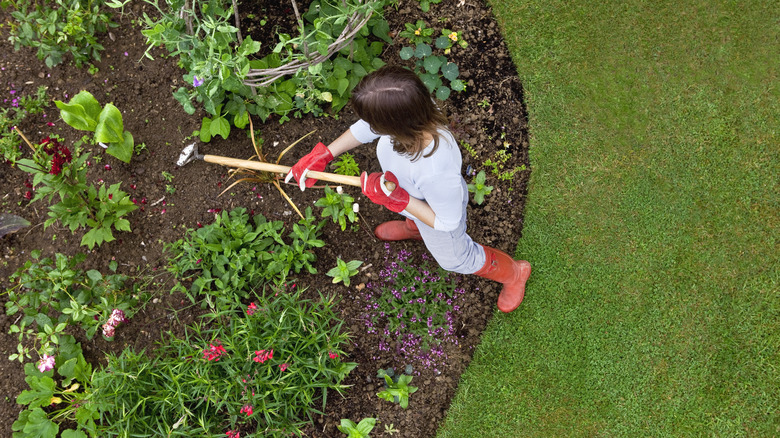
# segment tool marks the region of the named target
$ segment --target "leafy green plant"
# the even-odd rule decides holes
[[[120,356],[109,355],[107,367],[95,373],[92,384],[99,389],[97,405],[111,407],[101,412],[101,436],[120,436],[128,431],[143,436],[160,436],[159,431],[169,431],[181,436],[224,436],[226,432],[241,429],[241,436],[288,437],[292,434],[300,435],[302,428],[309,424],[318,404],[324,409],[330,391],[342,392],[346,387],[340,383],[357,364],[341,361],[342,349],[348,338],[335,311],[336,298],[303,299],[301,290],[277,291],[270,290],[250,298],[251,304],[228,303],[218,312],[206,315],[205,320],[187,328],[183,337],[169,336],[164,345],[151,356],[125,349]]]
[[[43,86],[39,86],[34,95],[27,95],[12,99],[10,107],[4,108],[0,108],[0,155],[4,160],[13,164],[22,156],[22,142],[20,137],[13,129],[14,126],[19,126],[28,115],[41,114],[48,103],[47,88]]]
[[[453,62],[449,62],[445,56],[439,55],[434,55],[431,46],[423,43],[418,43],[415,48],[409,47],[403,47],[400,52],[400,56],[402,60],[416,59],[414,70],[432,94],[433,92],[438,100],[446,100],[450,95],[452,90],[460,92],[465,90],[465,84],[458,77],[460,73],[457,65]],[[442,79],[449,80],[449,86],[445,85]]]
[[[30,389],[22,391],[15,401],[20,405],[26,406],[12,426],[13,436],[55,437],[60,431],[63,438],[84,438],[97,435],[97,421],[100,417],[99,411],[110,409],[110,406],[100,405],[93,397],[95,389],[91,384],[92,374],[92,367],[84,358],[80,344],[76,343],[72,335],[62,335],[60,342],[60,349],[56,359],[45,354],[37,366],[30,363],[25,364],[24,370],[26,375],[25,379]],[[60,430],[60,423],[76,424],[76,429]]]
[[[419,0],[419,5],[422,11],[425,12],[429,12],[431,3],[432,4],[437,4],[441,3],[442,0]]]
[[[417,20],[416,24],[405,23],[405,29],[399,32],[399,36],[407,39],[413,44],[429,44],[433,42],[432,36],[434,32],[434,28],[428,28],[423,20]]]
[[[79,325],[90,340],[103,324],[108,324],[118,308],[127,318],[133,314],[132,308],[137,304],[140,293],[135,286],[130,291],[126,285],[128,277],[118,274],[104,275],[96,270],[83,271],[75,267],[85,260],[83,253],[71,258],[59,253],[52,259],[48,258],[40,259],[40,251],[36,250],[31,253],[33,261],[29,260],[8,279],[14,285],[7,290],[6,315],[22,314],[18,321],[11,325],[9,333],[17,334],[19,343],[16,352],[8,358],[22,362],[30,357],[31,351],[54,356],[61,347],[62,336],[68,326]],[[113,336],[113,328],[104,327],[104,333]],[[109,267],[114,272],[117,267],[116,262],[111,262]]]
[[[322,217],[331,217],[334,223],[339,224],[342,231],[346,229],[348,219],[350,223],[355,223],[357,219],[356,213],[353,208],[354,201],[353,197],[343,192],[339,193],[340,186],[336,191],[326,186],[324,190],[325,196],[317,200],[314,205],[323,208]]]
[[[67,104],[60,101],[55,101],[56,106],[60,109],[60,115],[67,124],[76,129],[95,133],[94,139],[98,142],[107,144],[106,152],[128,164],[133,156],[134,140],[132,134],[124,130],[121,112],[111,102],[102,107],[90,92],[83,90],[71,99]]]
[[[376,418],[369,417],[362,419],[357,425],[349,419],[341,419],[340,425],[337,426],[338,430],[346,434],[348,438],[366,438],[370,437],[370,433],[376,425]]]
[[[477,174],[472,183],[470,183],[467,185],[469,192],[474,194],[474,201],[480,206],[484,201],[485,196],[491,193],[493,189],[493,186],[486,185],[486,175],[484,169]]]
[[[14,50],[18,50],[22,46],[37,48],[37,56],[50,68],[61,63],[65,54],[70,53],[77,67],[93,60],[100,61],[100,52],[105,49],[98,41],[96,35],[105,32],[111,27],[118,26],[111,19],[110,15],[100,11],[105,0],[53,0],[42,2],[31,0],[3,0],[3,7],[11,6],[14,10],[11,15],[17,23],[11,23],[9,40],[14,46]]]
[[[392,369],[389,369],[390,373],[384,370],[380,369],[377,377],[384,378],[386,389],[376,394],[379,398],[399,404],[404,410],[408,407],[410,395],[418,390],[418,387],[408,386],[414,377],[404,374],[393,376]],[[407,372],[411,373],[410,367],[407,365]]]
[[[484,161],[484,165],[490,168],[492,174],[497,176],[500,181],[511,181],[516,173],[526,169],[526,165],[521,165],[511,169],[505,170],[505,164],[511,157],[511,153],[504,149],[498,149],[495,153],[493,158],[489,158]],[[505,144],[508,148],[509,145],[506,141]]]
[[[363,318],[368,334],[376,333],[382,335],[379,349],[388,349],[394,344],[405,346],[397,353],[405,360],[437,369],[444,359],[442,343],[454,343],[456,320],[461,311],[460,302],[465,291],[456,284],[456,276],[443,270],[430,260],[429,256],[423,255],[422,260],[414,259],[409,251],[401,250],[394,254],[390,250],[390,245],[385,245],[386,254],[384,267],[379,271],[378,280],[370,282],[358,295],[364,306]]]
[[[368,37],[373,35],[389,43],[388,24],[379,14],[383,2],[378,0],[367,1],[351,0],[344,1],[320,0],[313,1],[299,23],[300,36],[293,37],[285,33],[278,33],[279,43],[265,42],[274,50],[262,57],[258,54],[262,44],[248,36],[239,41],[241,31],[234,26],[234,2],[227,0],[167,0],[161,1],[145,0],[157,8],[155,18],[145,15],[143,33],[151,47],[162,46],[179,59],[180,65],[186,72],[183,79],[193,87],[181,87],[173,94],[188,113],[194,114],[196,102],[210,115],[204,119],[199,133],[201,140],[205,142],[218,135],[227,138],[233,125],[241,130],[247,126],[250,114],[265,120],[272,114],[280,115],[280,122],[288,121],[290,113],[298,118],[304,113],[323,114],[326,104],[336,113],[347,103],[350,92],[364,75],[384,65],[379,58],[384,44],[378,41],[369,42]],[[305,63],[311,57],[328,51],[328,46],[339,38],[348,21],[356,13],[371,17],[359,31],[352,43],[323,62],[295,70],[292,74],[257,87],[250,73],[255,70],[276,68],[295,62]]]
[[[347,153],[342,153],[336,161],[334,161],[333,165],[335,168],[335,173],[342,175],[351,176],[357,176],[361,173],[359,167],[352,154],[345,152]]]
[[[46,228],[58,220],[73,232],[81,228],[89,228],[81,240],[81,245],[87,246],[91,249],[96,245],[115,240],[112,229],[120,231],[131,231],[130,222],[123,217],[138,208],[120,188],[121,182],[108,186],[101,184],[99,188],[86,183],[88,153],[80,154],[75,149],[73,153],[56,138],[46,137],[34,152],[32,159],[19,159],[16,166],[32,175],[33,179],[32,185],[35,193],[31,203],[46,197],[50,203],[55,196],[59,196],[59,202],[49,206],[49,218],[43,223]]]
[[[436,48],[444,50],[444,54],[450,54],[452,46],[456,43],[462,48],[468,47],[468,43],[463,39],[461,31],[454,31],[444,28],[446,29],[442,29],[442,35],[437,38],[435,42]]]
[[[345,262],[339,258],[337,260],[337,266],[331,269],[327,273],[328,276],[333,277],[332,283],[343,282],[346,286],[350,286],[350,278],[358,273],[357,268],[364,262],[357,260],[353,260],[349,262]]]
[[[222,211],[214,223],[195,230],[189,229],[185,237],[165,247],[172,255],[168,270],[181,279],[195,278],[189,291],[180,286],[193,302],[198,294],[216,297],[219,302],[232,301],[234,296],[248,297],[250,291],[267,282],[284,284],[291,273],[297,273],[304,269],[311,273],[317,273],[312,263],[316,258],[311,249],[324,246],[324,242],[317,237],[324,222],[315,225],[311,210],[307,208],[305,218],[293,225],[293,231],[288,235],[293,239],[290,245],[283,240],[284,223],[280,221],[268,221],[263,215],[256,215],[251,219],[245,208],[237,208],[229,212]]]

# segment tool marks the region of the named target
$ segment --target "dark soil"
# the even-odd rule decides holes
[[[16,97],[31,94],[43,84],[53,99],[66,101],[81,90],[89,90],[101,103],[112,102],[123,112],[125,127],[147,149],[126,165],[96,148],[92,154],[103,159],[88,172],[91,181],[123,182],[122,188],[138,200],[146,198],[145,207],[130,214],[132,233],[117,233],[117,240],[90,251],[79,245],[83,230],[74,234],[56,224],[44,230],[47,206],[24,199],[26,173],[0,163],[0,212],[24,216],[34,225],[0,239],[0,287],[8,287],[7,277],[24,264],[32,250],[42,249],[43,255],[89,253],[82,270],[92,268],[107,272],[110,259],[118,261],[121,273],[133,274],[138,267],[150,274],[159,274],[160,293],[119,330],[114,341],[79,339],[89,359],[97,365],[105,352],[120,352],[124,347],[147,348],[160,338],[161,331],[178,331],[198,316],[183,296],[168,294],[163,244],[182,237],[186,229],[215,220],[211,209],[230,209],[241,206],[290,225],[298,218],[273,185],[239,185],[223,196],[218,196],[231,182],[226,168],[197,161],[178,169],[174,164],[182,148],[192,142],[192,132],[200,127],[201,114],[188,116],[170,94],[184,83],[175,59],[165,57],[161,50],[152,50],[155,60],[144,59],[145,40],[132,21],[140,17],[145,7],[137,2],[120,21],[120,26],[101,38],[106,50],[94,76],[69,64],[47,69],[30,48],[15,52],[2,34],[0,84],[5,106],[10,104],[12,89]],[[364,198],[358,189],[347,189],[361,205],[366,224],[361,221],[360,229],[343,231],[330,221],[324,228],[326,246],[318,250],[316,268],[322,274],[335,265],[337,258],[363,260],[366,268],[353,281],[353,288],[333,284],[323,275],[301,275],[297,283],[313,291],[341,295],[340,312],[352,336],[348,359],[359,364],[344,383],[352,385],[344,397],[329,397],[325,416],[316,418],[308,437],[342,437],[335,427],[343,417],[357,421],[370,416],[401,431],[395,437],[429,437],[435,434],[488,319],[493,315],[500,285],[469,275],[460,284],[467,291],[458,322],[459,345],[448,347],[445,366],[437,371],[414,363],[416,392],[407,411],[376,396],[382,384],[375,376],[379,368],[402,367],[406,364],[392,352],[378,351],[379,337],[368,334],[359,319],[361,308],[354,285],[371,281],[383,265],[384,245],[366,233],[379,223],[398,217]],[[422,18],[439,32],[442,27],[461,30],[470,47],[454,50],[450,58],[459,65],[462,77],[469,82],[467,91],[453,95],[445,105],[455,137],[470,144],[476,156],[463,149],[464,171],[486,169],[483,163],[508,141],[511,156],[504,169],[529,164],[527,123],[521,84],[492,14],[481,0],[445,1],[423,14],[414,0],[400,0],[398,8],[390,7],[385,13],[393,32],[403,30],[403,24]],[[512,253],[520,236],[529,170],[524,170],[506,182],[490,176],[488,183],[496,187],[484,205],[470,207],[469,232],[476,241]],[[265,155],[274,158],[291,143],[315,128],[317,132],[283,158],[282,164],[290,165],[318,141],[331,142],[356,119],[348,106],[336,117],[294,119],[280,126],[274,118],[259,127]],[[16,351],[17,340],[7,332],[14,321],[0,310],[0,436],[11,436],[11,425],[21,409],[14,400],[26,387],[22,365],[4,359]],[[61,121],[52,103],[45,117],[29,116],[21,128],[32,141],[55,133],[72,142],[82,136]],[[216,139],[200,146],[202,152],[246,159],[254,153],[247,135],[235,129],[228,140]],[[299,206],[310,206],[323,192],[315,189],[301,193],[294,185],[284,188]],[[362,169],[379,170],[371,145],[353,151]],[[264,12],[272,22],[290,22],[288,9],[270,6]],[[407,249],[417,256],[427,251],[421,241],[391,244],[392,250]],[[402,63],[397,56],[401,40],[386,50],[384,60],[389,63]],[[162,171],[174,174],[175,194],[166,193]]]

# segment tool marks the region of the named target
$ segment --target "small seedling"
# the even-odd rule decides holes
[[[490,106],[491,105],[488,98],[485,98],[477,104],[479,106],[483,108],[486,108]]]
[[[385,424],[384,427],[385,433],[392,436],[394,434],[400,432],[399,430],[394,428],[394,424],[390,423],[392,424]]]
[[[393,371],[391,368],[387,370],[380,369],[378,373],[378,377],[384,377],[386,389],[376,395],[385,400],[397,403],[404,409],[408,407],[410,395],[420,388],[408,385],[414,377],[404,374],[399,375],[395,378],[392,377]],[[407,365],[405,371],[411,373],[411,366]]]
[[[484,201],[485,196],[491,193],[493,189],[493,186],[489,186],[485,184],[486,176],[484,170],[482,170],[476,176],[473,183],[468,184],[468,188],[469,192],[474,194],[474,201],[480,206]]]
[[[170,173],[166,171],[162,171],[161,174],[161,175],[165,181],[170,182],[174,179],[174,176]]]
[[[326,186],[325,191],[325,196],[316,201],[314,206],[323,207],[322,217],[331,217],[334,223],[338,223],[343,231],[347,229],[347,218],[350,223],[354,223],[358,220],[356,214],[353,208],[354,198],[347,194],[340,192],[340,187],[335,191]]]
[[[349,153],[343,153],[339,156],[339,160],[334,163],[335,173],[342,175],[349,176],[357,176],[361,173],[358,165],[354,158],[354,156]]]
[[[341,419],[341,424],[337,426],[338,430],[346,434],[348,438],[368,438],[370,433],[375,426],[377,419],[369,417],[362,420],[357,424],[348,419]]]
[[[364,262],[357,260],[353,260],[349,262],[344,262],[340,257],[337,261],[337,266],[328,271],[327,275],[333,278],[332,282],[334,283],[343,282],[346,286],[350,286],[350,278],[358,273],[357,268]]]

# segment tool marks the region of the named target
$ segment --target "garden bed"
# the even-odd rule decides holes
[[[0,212],[20,215],[33,225],[0,239],[0,287],[11,286],[6,279],[28,260],[32,250],[41,250],[43,255],[87,253],[83,268],[107,271],[110,261],[116,261],[121,273],[155,275],[155,293],[118,332],[111,343],[99,337],[88,340],[74,332],[88,360],[98,367],[106,352],[119,353],[123,348],[150,349],[166,330],[178,333],[198,318],[200,307],[191,305],[184,295],[167,293],[174,281],[165,269],[171,256],[163,251],[163,246],[185,236],[186,230],[214,222],[214,212],[242,207],[273,220],[282,220],[289,229],[299,218],[272,184],[239,184],[220,197],[220,193],[232,183],[226,168],[197,161],[179,168],[174,164],[182,148],[191,142],[204,114],[187,115],[171,94],[179,87],[187,86],[175,61],[159,49],[152,50],[155,60],[144,59],[145,40],[135,22],[144,12],[145,5],[137,3],[116,19],[121,25],[100,38],[105,49],[95,75],[66,63],[49,70],[29,48],[14,52],[4,33],[0,63],[4,106],[44,85],[52,99],[66,101],[83,89],[90,91],[100,103],[112,102],[123,113],[125,129],[147,148],[126,164],[95,148],[88,178],[93,182],[117,183],[143,206],[129,215],[132,232],[115,232],[117,240],[89,250],[79,244],[83,231],[73,234],[59,223],[44,229],[46,204],[25,199],[27,174],[7,164],[0,164]],[[358,364],[343,383],[351,385],[343,398],[331,393],[323,416],[318,416],[306,435],[314,437],[344,436],[335,429],[343,417],[357,422],[368,416],[380,419],[375,434],[391,423],[399,432],[398,437],[432,437],[445,412],[488,319],[493,315],[500,285],[472,276],[457,278],[462,291],[459,313],[455,314],[455,342],[445,343],[435,363],[413,362],[414,385],[419,387],[406,410],[375,395],[383,387],[376,370],[393,367],[399,370],[411,362],[402,356],[398,345],[388,344],[365,325],[365,285],[380,281],[386,258],[395,259],[400,251],[407,251],[413,260],[421,260],[426,251],[422,242],[399,242],[388,246],[372,237],[371,229],[396,215],[371,203],[355,188],[344,188],[361,205],[359,226],[343,230],[329,220],[322,230],[325,246],[316,250],[318,275],[300,273],[294,282],[314,297],[317,292],[340,297],[337,311],[351,337],[346,359]],[[470,204],[468,232],[478,242],[512,253],[520,235],[529,169],[516,172],[512,179],[500,180],[484,162],[495,159],[496,150],[507,150],[506,170],[528,165],[528,136],[522,88],[493,16],[480,0],[433,4],[429,13],[421,12],[416,1],[400,1],[384,11],[393,35],[422,17],[434,29],[449,28],[461,31],[470,46],[452,51],[451,60],[457,63],[468,90],[453,94],[444,104],[455,137],[470,146],[463,150],[463,172],[485,170],[494,189],[482,205]],[[254,121],[266,156],[276,158],[285,147],[312,130],[317,131],[284,157],[280,164],[291,165],[318,141],[331,142],[356,119],[348,105],[336,118],[304,116],[280,124],[274,115],[264,124]],[[22,364],[4,359],[17,350],[17,338],[7,333],[15,318],[0,314],[0,384],[4,398],[0,403],[0,435],[8,436],[21,408],[14,400],[26,386]],[[82,136],[63,122],[52,103],[43,115],[28,116],[20,128],[33,142],[55,133],[71,143]],[[254,152],[247,134],[234,129],[227,141],[220,138],[199,146],[203,153],[248,159]],[[332,283],[324,273],[336,265],[336,259],[364,261],[350,287]],[[324,194],[321,188],[300,192],[294,185],[282,186],[300,208],[311,207]],[[371,145],[353,151],[361,170],[379,170]],[[397,55],[403,44],[397,35],[395,43],[387,47],[382,57],[388,64],[405,64]]]

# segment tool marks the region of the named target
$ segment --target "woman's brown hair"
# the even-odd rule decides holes
[[[354,110],[359,117],[367,122],[376,134],[392,136],[394,150],[399,153],[410,156],[413,161],[419,158],[426,146],[422,141],[426,133],[434,138],[434,147],[426,157],[434,153],[439,145],[438,129],[448,125],[448,119],[433,101],[427,88],[415,73],[405,68],[394,66],[385,66],[364,77],[352,92],[351,102]]]

